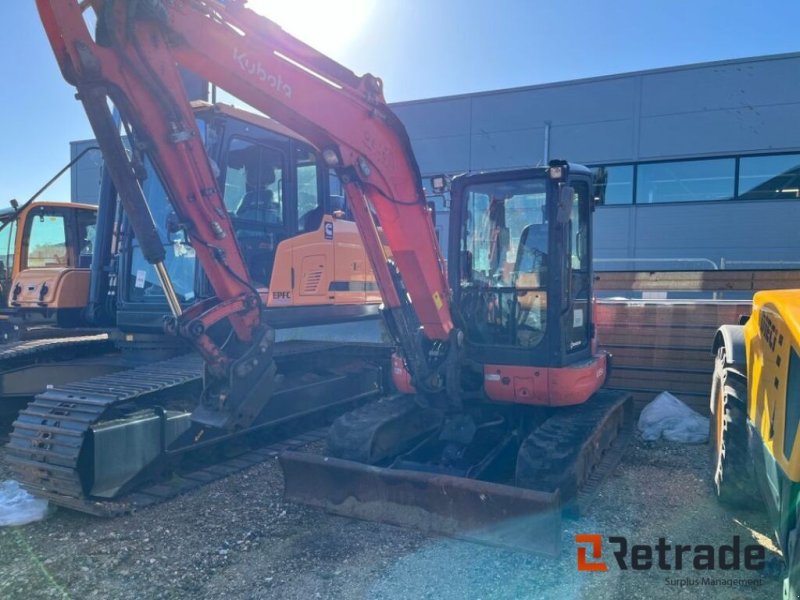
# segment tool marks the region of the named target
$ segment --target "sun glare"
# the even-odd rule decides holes
[[[367,22],[378,0],[339,0],[335,2],[328,0],[249,0],[247,6],[255,11],[275,21],[281,28],[323,53],[335,56],[346,51],[349,45],[357,36]]]

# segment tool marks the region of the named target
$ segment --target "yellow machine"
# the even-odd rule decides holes
[[[797,434],[800,423],[800,306],[797,290],[761,291],[754,296],[752,314],[743,325],[725,325],[718,330],[713,347],[716,359],[710,402],[712,416],[710,437],[715,491],[720,501],[728,505],[751,507],[765,506],[787,564],[787,574],[784,581],[784,598],[800,598],[800,551],[798,547],[800,484],[800,439]]]

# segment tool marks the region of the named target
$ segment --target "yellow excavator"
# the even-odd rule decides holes
[[[784,581],[784,598],[800,598],[800,548],[797,543],[800,527],[800,438],[797,434],[800,423],[800,307],[797,290],[776,290],[755,293],[751,315],[740,325],[724,325],[717,331],[712,349],[716,359],[710,398],[710,433],[713,482],[716,495],[723,504],[734,507],[756,508],[765,506],[788,569]]]

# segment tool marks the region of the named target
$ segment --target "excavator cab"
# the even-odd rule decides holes
[[[61,325],[74,326],[83,322],[83,312],[88,300],[90,267],[96,227],[96,206],[62,202],[34,202],[10,216],[13,221],[8,227],[8,237],[0,232],[0,245],[5,245],[7,259],[4,264],[8,274],[13,274],[7,294],[9,310],[4,312],[21,321],[41,324],[55,322]]]
[[[346,208],[341,183],[306,140],[274,121],[228,105],[193,102],[194,113],[251,281],[262,290],[274,323],[291,325],[296,321],[320,323],[377,316],[380,296],[354,221]],[[180,303],[185,306],[214,295],[204,271],[198,268],[193,243],[186,235],[152,164],[145,160],[146,176],[142,189],[166,250],[165,265]],[[123,240],[117,322],[124,331],[141,335],[161,332],[166,299],[155,270],[146,261],[134,235]],[[288,306],[310,307],[301,315],[280,310]]]
[[[548,368],[561,369],[592,359],[591,272],[590,220],[593,207],[591,195],[591,173],[584,167],[554,160],[549,167],[459,176],[453,180],[451,191],[449,274],[457,325],[464,331],[466,357],[488,369],[484,388],[491,399],[527,403],[553,403],[547,385],[537,380]],[[603,381],[600,377],[593,389],[572,397],[570,403],[584,402]],[[507,377],[495,378],[497,369],[507,372]],[[493,383],[508,378],[508,385]],[[538,368],[528,374],[519,369]]]

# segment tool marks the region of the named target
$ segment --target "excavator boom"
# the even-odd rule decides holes
[[[436,357],[453,330],[445,271],[415,160],[404,127],[384,103],[381,80],[369,75],[359,77],[282,31],[276,24],[244,7],[244,3],[195,0],[156,2],[98,0],[90,3],[97,16],[97,32],[92,38],[82,12],[88,5],[75,1],[37,0],[41,17],[65,78],[76,86],[144,255],[159,274],[174,316],[168,327],[190,341],[205,358],[207,378],[202,409],[195,416],[209,424],[229,428],[245,426],[269,397],[253,398],[253,387],[265,388],[274,374],[271,330],[261,317],[262,293],[251,281],[182,85],[178,64],[214,83],[286,125],[321,149],[324,158],[340,175],[386,307],[387,316],[420,389],[442,389],[442,378],[431,365],[431,346]],[[153,162],[180,220],[217,297],[212,301],[198,304],[182,314],[163,265],[164,249],[142,194],[138,178],[144,155]],[[134,140],[134,159],[129,160],[108,109],[107,96],[117,105]],[[221,321],[228,321],[236,336],[235,344],[215,337],[209,332]],[[376,221],[392,254],[387,257]]]

